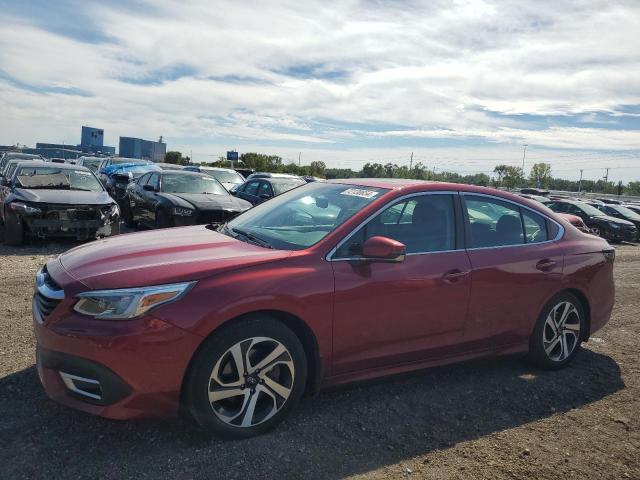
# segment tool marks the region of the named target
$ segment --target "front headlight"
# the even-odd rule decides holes
[[[21,212],[26,214],[31,215],[41,214],[43,212],[39,209],[19,202],[13,202],[8,205],[11,210]]]
[[[181,299],[197,282],[186,282],[183,283],[135,288],[108,290],[100,290],[81,293],[76,297],[80,299],[73,308],[76,312],[99,319],[120,320],[130,319],[140,316],[154,308]]]
[[[175,207],[174,210],[174,214],[178,216],[192,216],[194,211],[190,209],[186,208],[179,207]]]

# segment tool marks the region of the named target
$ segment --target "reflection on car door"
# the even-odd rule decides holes
[[[143,195],[143,187],[148,181],[151,176],[151,173],[147,173],[140,177],[140,178],[132,187],[128,189],[129,195],[129,202],[134,220],[137,221],[141,220],[142,214],[142,205],[144,200]]]
[[[455,221],[461,217],[458,194],[436,194],[430,193],[411,196],[397,202],[374,217],[341,244],[331,258],[335,282],[333,374],[338,375],[360,370],[445,356],[463,339],[470,291],[470,263],[463,245],[462,221]],[[407,251],[406,259],[400,263],[389,263],[361,261],[363,241],[373,236],[383,236],[395,239],[405,244]]]
[[[158,202],[158,198],[157,193],[160,188],[160,175],[157,173],[152,173],[147,183],[153,187],[153,191],[142,190],[143,201],[141,205],[141,216],[145,225],[155,226],[155,213]]]
[[[534,324],[543,307],[553,294],[559,290],[563,268],[563,254],[558,242],[551,241],[561,232],[561,227],[534,211],[513,203],[482,195],[462,194],[467,235],[467,249],[472,268],[472,283],[469,307],[469,317],[464,341],[477,342],[479,348],[501,349],[523,344],[530,335]]]

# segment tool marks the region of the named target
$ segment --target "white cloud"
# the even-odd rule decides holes
[[[630,117],[620,115],[624,106],[640,106],[640,5],[636,2],[523,2],[457,1],[366,2],[362,1],[268,2],[195,1],[190,3],[157,0],[130,10],[92,2],[77,3],[110,41],[89,43],[46,31],[28,18],[0,14],[0,99],[3,109],[0,126],[0,143],[77,140],[81,123],[104,127],[108,144],[116,144],[119,134],[154,138],[160,135],[183,146],[246,143],[258,149],[310,149],[322,144],[355,160],[374,149],[369,144],[373,139],[394,141],[388,148],[414,148],[435,149],[427,141],[463,140],[480,152],[493,142],[518,150],[523,141],[541,148],[625,151],[639,151],[638,128],[624,124]],[[54,93],[60,87],[91,93],[87,98]],[[448,153],[468,160],[458,147],[450,146]],[[544,116],[560,116],[567,119],[560,126]],[[156,84],[135,84],[154,77]],[[181,70],[187,74],[181,78],[171,77]],[[602,120],[597,112],[610,114]]]

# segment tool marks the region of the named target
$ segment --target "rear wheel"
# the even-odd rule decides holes
[[[220,435],[230,438],[245,438],[266,432],[281,422],[300,401],[305,387],[307,371],[306,357],[302,345],[297,337],[288,327],[268,316],[260,316],[234,323],[212,336],[201,349],[193,361],[185,392],[188,407],[193,416],[200,425]]]
[[[9,245],[18,246],[24,244],[24,228],[22,223],[17,215],[7,214],[5,218],[4,233],[4,240],[5,244]]]
[[[585,313],[581,302],[576,296],[570,293],[562,293],[549,302],[538,319],[530,340],[530,349],[529,358],[535,363],[544,368],[553,369],[562,368],[571,361],[577,352],[583,339],[585,328]]]

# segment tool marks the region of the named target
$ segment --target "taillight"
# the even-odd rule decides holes
[[[609,249],[607,250],[603,250],[603,252],[602,252],[606,260],[612,263],[614,262],[615,258],[615,250],[613,249]]]

